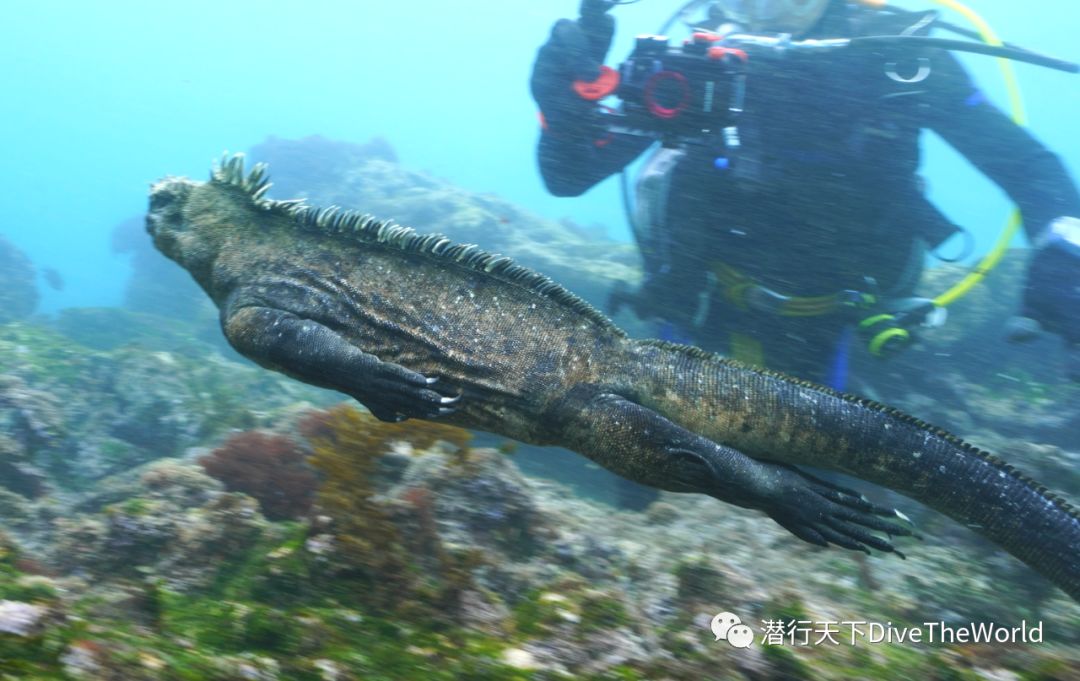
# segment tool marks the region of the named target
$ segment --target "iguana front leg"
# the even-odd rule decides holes
[[[378,418],[385,421],[398,421],[411,417],[430,419],[452,413],[458,397],[439,392],[436,378],[428,377],[397,364],[382,361],[373,355],[363,352],[340,335],[324,325],[288,312],[267,307],[248,306],[235,309],[225,306],[222,316],[222,327],[229,342],[240,353],[262,365],[312,384],[346,393],[363,404]]]
[[[869,552],[868,547],[888,552],[896,551],[890,542],[870,532],[877,531],[893,535],[911,535],[912,529],[888,520],[898,518],[896,511],[871,504],[858,494],[816,478],[790,466],[753,459],[730,447],[722,446],[677,425],[652,410],[594,386],[578,386],[552,410],[553,425],[564,437],[561,444],[582,453],[619,475],[666,491],[702,493],[739,506],[760,510],[801,539],[817,545],[833,544],[850,549]]]

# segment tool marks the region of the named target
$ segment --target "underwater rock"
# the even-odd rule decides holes
[[[677,566],[674,572],[677,582],[676,600],[680,605],[691,609],[699,607],[703,601],[710,605],[719,603],[730,598],[731,594],[727,587],[727,582],[724,575],[708,557],[702,554],[694,554],[683,559]]]
[[[85,571],[97,576],[133,577],[144,574],[160,574],[172,589],[181,591],[197,588],[212,580],[218,568],[252,549],[268,527],[255,500],[244,495],[223,492],[221,484],[209,477],[196,465],[174,461],[159,461],[139,471],[138,482],[114,483],[109,496],[124,494],[131,495],[101,508],[99,512],[55,520],[51,561],[65,571]],[[97,504],[83,503],[82,508],[91,508]]]
[[[760,515],[700,497],[663,495],[665,524],[649,524],[644,513],[623,512],[572,494],[562,485],[522,477],[512,459],[493,450],[458,451],[438,443],[426,449],[392,445],[382,457],[370,493],[411,553],[407,570],[419,578],[397,593],[401,612],[392,620],[339,607],[364,582],[341,572],[330,577],[319,565],[336,558],[330,517],[298,523],[266,523],[252,498],[221,492],[221,486],[190,462],[160,460],[123,476],[130,494],[93,513],[59,520],[58,551],[73,557],[64,570],[83,570],[91,598],[109,603],[91,610],[98,631],[127,631],[133,621],[147,628],[199,622],[206,635],[166,628],[172,652],[128,670],[139,650],[123,643],[72,643],[63,656],[73,671],[81,664],[124,679],[165,678],[166,670],[148,670],[143,664],[168,664],[178,638],[196,636],[184,649],[221,678],[290,678],[300,669],[362,679],[382,673],[373,657],[341,657],[342,627],[358,636],[386,630],[399,648],[393,657],[412,655],[444,667],[465,658],[483,635],[491,663],[540,675],[562,674],[575,678],[917,678],[938,653],[914,647],[866,658],[863,648],[819,646],[811,650],[735,650],[714,641],[707,624],[716,611],[734,611],[753,624],[770,617],[896,621],[985,619],[1014,624],[1022,617],[1041,619],[1060,647],[1034,647],[995,657],[995,666],[1013,672],[1069,659],[1070,627],[1080,616],[1080,607],[1053,593],[1034,601],[1010,580],[998,579],[993,555],[958,554],[949,537],[928,536],[905,562],[888,556],[868,558],[880,586],[872,590],[860,585],[858,564],[849,555],[807,546],[763,522]],[[126,567],[148,559],[140,542],[157,543],[156,529],[170,534],[155,558],[138,570]],[[435,634],[422,633],[432,612],[441,612]],[[429,647],[443,636],[454,642],[436,656]],[[468,551],[480,552],[473,562],[450,558]],[[150,607],[155,587],[171,593]],[[485,508],[498,510],[498,522],[480,512]],[[164,615],[151,620],[152,607],[163,608]]]
[[[459,602],[460,614],[460,619],[463,625],[474,630],[497,636],[505,635],[511,615],[509,610],[503,603],[480,590],[474,589],[466,589],[461,594]]]
[[[36,271],[29,258],[9,241],[0,235],[0,324],[27,318],[35,311],[39,300],[39,292],[36,285]]]
[[[225,488],[220,482],[206,475],[201,468],[190,463],[173,459],[160,459],[98,480],[93,487],[80,494],[71,509],[81,514],[99,513],[107,506],[135,497],[140,497],[165,501],[183,509],[200,505],[219,495]]]
[[[68,573],[79,571],[94,571],[104,561],[101,553],[105,542],[106,530],[105,525],[99,517],[83,516],[77,516],[69,518],[58,518],[53,526],[50,538],[50,563],[63,572]]]
[[[0,430],[9,443],[13,441],[24,450],[31,450],[56,438],[61,430],[60,399],[45,391],[32,388],[19,376],[8,374],[0,376]]]
[[[449,541],[467,545],[488,547],[511,556],[529,555],[537,541],[536,528],[543,523],[543,518],[534,505],[528,482],[503,454],[493,449],[470,449],[463,460],[450,456],[429,454],[416,458],[402,478],[396,496],[404,495],[408,489],[426,489],[432,492],[434,513],[439,525],[440,534]]]
[[[509,666],[518,669],[530,671],[544,668],[533,654],[526,649],[518,648],[508,648],[500,654],[500,661]],[[561,668],[560,664],[556,669]]]
[[[158,561],[169,546],[175,542],[178,534],[178,520],[164,504],[136,498],[126,503],[107,508],[103,523],[104,527],[103,540],[99,553],[104,560],[103,568],[109,570],[120,570],[127,571],[152,565]]]
[[[273,657],[250,655],[245,658],[241,657],[231,661],[231,667],[236,677],[248,681],[276,681],[280,678],[280,665]]]
[[[58,399],[49,393],[28,387],[23,379],[13,375],[0,375],[0,487],[30,498],[38,497],[45,493],[48,487],[47,475],[33,463],[35,455],[55,444],[59,436],[63,431]]]
[[[100,647],[89,641],[79,640],[70,644],[60,658],[64,673],[67,677],[75,679],[86,679],[91,680],[103,678],[104,669],[99,659]]]
[[[29,506],[25,498],[21,495],[0,487],[0,524],[10,526],[22,523],[30,514]],[[0,481],[4,478],[2,470],[0,470]]]
[[[670,504],[661,501],[657,501],[649,505],[645,511],[646,517],[649,523],[655,525],[665,525],[674,521],[678,515],[678,510]]]
[[[579,581],[568,579],[555,585],[553,589],[518,605],[516,609],[518,633],[527,637],[522,649],[536,668],[555,670],[578,677],[591,674],[601,674],[614,668],[652,660],[658,651],[654,642],[640,632],[649,626],[634,614],[628,606],[626,596],[613,590],[586,587]]]
[[[207,475],[201,468],[190,463],[174,459],[164,459],[147,465],[136,471],[143,496],[170,502],[179,508],[187,509],[200,507],[221,496],[223,487],[220,482]]]
[[[179,524],[175,540],[157,563],[156,568],[169,582],[185,590],[204,584],[213,577],[217,568],[247,555],[256,545],[268,528],[268,523],[260,512],[258,502],[246,495],[230,493],[220,495],[203,505],[188,511]]]
[[[43,630],[48,613],[48,608],[18,601],[0,600],[0,634],[11,634],[26,637],[34,636]]]
[[[15,448],[5,448],[0,442],[0,490],[7,491],[9,490],[19,495],[31,498],[38,497],[46,493],[48,486],[48,476],[38,468],[9,454],[15,452]]]
[[[192,447],[207,444],[232,428],[250,429],[277,421],[277,411],[300,401],[326,402],[328,393],[223,358],[202,345],[193,343],[174,352],[156,351],[139,345],[137,331],[132,330],[131,343],[112,350],[98,351],[76,344],[50,328],[23,323],[0,326],[0,363],[6,373],[0,375],[0,464],[16,462],[34,467],[49,476],[49,482],[69,490],[89,487],[90,483],[156,459],[178,455]],[[6,443],[15,442],[14,454]]]

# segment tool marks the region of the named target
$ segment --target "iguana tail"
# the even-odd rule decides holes
[[[744,366],[693,348],[646,340],[636,344],[649,387],[634,398],[684,427],[755,458],[841,471],[907,495],[977,531],[1032,567],[1080,602],[1080,514],[1074,506],[1003,461],[949,433],[889,407],[772,372]]]

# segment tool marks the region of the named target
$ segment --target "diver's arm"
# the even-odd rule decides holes
[[[1060,159],[1025,130],[991,105],[974,86],[959,64],[951,57],[940,60],[936,81],[947,86],[934,92],[935,100],[930,108],[930,126],[1010,195],[1020,208],[1029,238],[1035,247],[1028,270],[1019,316],[1011,321],[1009,334],[1015,340],[1023,340],[1047,331],[1060,335],[1065,342],[1065,374],[1074,381],[1080,381],[1080,317],[1076,314],[1080,301],[1080,200],[1080,194]]]
[[[1065,215],[1080,215],[1080,193],[1061,160],[1028,131],[1014,122],[987,100],[955,58],[945,53],[934,59],[934,71],[927,83],[932,87],[925,125],[937,133],[1007,193],[1020,208],[1029,237],[1034,241],[1044,232],[1052,220]]]
[[[611,5],[587,0],[581,4],[582,16],[577,20],[561,19],[553,26],[549,40],[539,49],[530,80],[531,92],[541,111],[542,129],[538,157],[541,174],[549,191],[556,196],[575,196],[581,194],[605,178],[621,169],[650,145],[650,140],[608,133],[601,107],[595,101],[587,100],[576,91],[574,82],[598,82],[614,30],[614,20],[606,13]]]
[[[576,129],[565,130],[561,133],[549,130],[542,131],[538,149],[539,168],[547,189],[555,196],[578,196],[609,176],[622,169],[650,145],[651,139],[607,132],[598,125],[583,124]]]

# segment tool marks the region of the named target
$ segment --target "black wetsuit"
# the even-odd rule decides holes
[[[902,83],[885,76],[886,56],[851,50],[844,53],[750,61],[744,114],[737,121],[744,148],[726,171],[716,168],[720,145],[691,145],[673,168],[664,226],[641,244],[647,272],[640,307],[687,328],[700,310],[695,292],[706,290],[709,273],[721,261],[772,290],[791,296],[827,295],[848,289],[888,296],[909,295],[921,270],[926,246],[935,247],[957,229],[926,200],[918,173],[920,130],[936,132],[1007,193],[1021,209],[1030,236],[1059,216],[1080,214],[1080,196],[1058,157],[986,100],[951,53],[935,51],[924,52],[932,73],[919,83]],[[777,368],[822,381],[845,316],[794,318],[741,309],[714,294],[704,323],[693,329],[695,343],[726,352],[731,332],[752,336],[764,345],[766,363]],[[623,167],[650,145],[643,138],[605,134],[602,115],[591,110],[576,127],[545,131],[539,145],[539,166],[548,189],[556,195],[576,196]],[[846,8],[823,21],[815,37],[896,33],[904,27],[893,17]],[[901,75],[914,74],[920,64],[915,54],[897,65]]]

